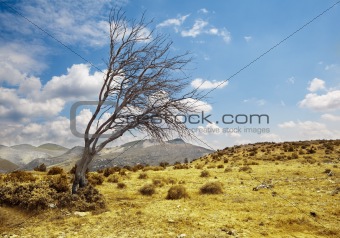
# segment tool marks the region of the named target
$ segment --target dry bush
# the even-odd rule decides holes
[[[34,171],[45,172],[47,171],[46,165],[43,163],[38,166],[34,168]]]
[[[142,171],[144,172],[149,171],[161,171],[165,169],[164,167],[158,166],[146,166],[148,167],[144,167]]]
[[[239,168],[239,172],[252,172],[252,168],[251,167],[246,165],[247,166],[243,166]]]
[[[145,184],[144,186],[139,189],[139,192],[143,195],[150,196],[154,194],[156,192],[155,185],[151,184]]]
[[[47,174],[48,175],[52,175],[63,174],[64,172],[63,168],[57,167],[59,166],[55,166],[51,168],[50,168]]]
[[[232,168],[225,168],[224,172],[228,173],[226,172],[232,172]]]
[[[113,183],[117,183],[120,182],[121,179],[119,175],[115,174],[112,174],[108,177],[107,182]]]
[[[173,169],[188,169],[191,167],[187,164],[175,164],[173,167]]]
[[[38,183],[32,182],[19,184],[16,182],[9,182],[5,185],[0,187],[0,204],[19,207],[32,211],[39,211],[47,209],[52,205],[58,208],[66,208],[70,210],[85,211],[105,208],[105,201],[102,195],[96,189],[91,186],[88,186],[84,188],[80,188],[76,194],[72,195],[69,190],[68,181],[66,175],[62,174],[48,179],[47,181],[42,181]]]
[[[153,185],[159,187],[163,187],[166,182],[165,179],[161,178],[156,178],[152,179],[152,181]]]
[[[145,166],[141,164],[138,164],[134,166],[133,165],[132,170],[134,172],[136,172],[143,169]]]
[[[115,173],[116,172],[120,172],[121,168],[117,167],[112,167],[108,168],[105,168],[103,172],[103,174],[105,177],[109,177],[110,175]]]
[[[173,200],[175,200],[183,198],[188,198],[189,196],[187,192],[185,187],[182,185],[174,185],[176,186],[172,186],[168,191],[166,199]]]
[[[223,193],[223,187],[222,183],[218,182],[209,182],[205,184],[200,188],[200,193],[203,194],[219,194]]]
[[[210,169],[216,168],[216,165],[210,164],[212,165],[208,165],[207,168]]]
[[[230,161],[226,158],[224,158],[224,163],[228,163]]]
[[[148,177],[147,173],[140,173],[138,177],[138,179],[147,179]]]
[[[120,183],[117,183],[117,188],[119,189],[123,189],[127,187],[128,186],[124,183],[122,182],[118,182]]]
[[[196,170],[197,169],[201,169],[199,170],[203,169],[204,165],[202,164],[199,164],[195,165]]]
[[[64,174],[59,174],[61,175],[50,177],[48,178],[49,186],[50,188],[54,189],[57,193],[64,192],[69,192],[70,190],[69,182],[66,175]]]
[[[32,182],[36,181],[36,177],[34,177],[34,175],[28,172],[24,171],[15,171],[6,175],[3,180],[6,182]]]
[[[89,183],[94,186],[98,185],[102,185],[104,181],[104,176],[102,174],[94,173],[89,173],[88,175],[88,179],[87,177]]]
[[[200,177],[210,177],[210,175],[209,171],[205,170],[203,170],[200,175]]]
[[[216,167],[218,168],[224,168],[224,165],[221,164]]]

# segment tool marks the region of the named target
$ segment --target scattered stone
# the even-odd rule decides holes
[[[257,191],[261,189],[270,189],[274,187],[273,185],[269,183],[263,182],[263,183],[253,188],[253,191]]]
[[[176,222],[172,219],[168,219],[168,222],[170,223],[174,223]]]
[[[48,205],[50,208],[55,208],[57,206],[55,204],[51,203]]]
[[[82,217],[86,216],[90,214],[90,212],[80,212],[76,211],[75,213],[74,211],[74,215],[76,215]]]
[[[176,237],[178,238],[183,238],[187,236],[186,234],[181,234]]]

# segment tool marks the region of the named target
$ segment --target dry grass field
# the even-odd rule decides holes
[[[271,143],[262,143],[251,145],[237,146],[219,151],[186,165],[169,166],[162,170],[158,167],[147,167],[134,172],[126,169],[119,172],[109,171],[102,171],[90,175],[95,182],[102,185],[95,186],[105,198],[107,208],[85,212],[78,212],[77,207],[71,208],[50,207],[40,211],[33,209],[29,210],[4,203],[0,207],[0,234],[5,237],[196,237],[340,237],[340,140],[332,141],[291,142],[277,144]],[[32,172],[36,183],[55,175],[47,175],[43,172]],[[0,187],[11,186],[18,186],[19,182],[6,181],[6,175],[2,175]],[[0,190],[0,203],[5,199]],[[171,187],[171,194],[167,194]]]

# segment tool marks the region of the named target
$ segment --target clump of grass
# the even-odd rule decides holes
[[[219,194],[223,193],[223,188],[222,183],[218,182],[209,182],[205,184],[200,188],[200,193],[203,194]]]
[[[124,183],[122,182],[118,182],[120,183],[117,183],[117,188],[119,189],[123,189],[127,187],[128,186]]]
[[[172,186],[168,191],[166,199],[173,200],[175,200],[189,197],[188,192],[187,194],[186,188],[182,185],[174,185],[176,186]]]
[[[120,182],[120,178],[119,175],[115,174],[112,174],[108,177],[107,182],[113,183],[117,183]]]
[[[148,177],[147,173],[140,173],[138,177],[138,179],[147,179]]]
[[[52,175],[63,174],[64,172],[63,168],[57,166],[53,166],[55,167],[50,168],[47,174],[48,175]]]
[[[32,182],[36,181],[36,179],[33,174],[29,173],[30,172],[20,171],[15,171],[6,175],[3,180],[6,182]]]
[[[57,191],[57,193],[68,192],[69,192],[70,188],[68,180],[66,174],[61,174],[57,176],[50,177],[48,181],[49,183],[49,187]]]
[[[143,195],[150,196],[154,194],[156,192],[155,185],[151,184],[145,184],[144,186],[139,189],[139,192]]]
[[[209,171],[205,170],[203,170],[200,175],[200,177],[209,177],[210,175]]]
[[[165,183],[164,179],[156,178],[152,179],[152,181],[153,185],[159,187],[163,187]]]
[[[232,172],[232,168],[225,168],[224,172],[227,173],[228,172]]]
[[[202,164],[199,164],[195,165],[196,170],[197,169],[201,169],[199,170],[203,169],[204,165]]]
[[[88,178],[89,183],[94,186],[98,185],[102,185],[104,181],[104,176],[102,174],[96,173],[89,173]]]
[[[105,168],[103,172],[103,174],[105,177],[109,177],[110,175],[115,173],[116,172],[120,172],[121,168],[119,167],[112,167],[108,168]]]
[[[252,168],[250,166],[246,165],[247,166],[243,166],[239,168],[239,172],[252,172]]]
[[[43,163],[38,166],[34,168],[34,171],[45,172],[47,171],[46,165]]]

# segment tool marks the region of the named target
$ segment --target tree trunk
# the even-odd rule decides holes
[[[88,168],[88,167],[94,156],[94,154],[90,153],[90,152],[89,148],[84,148],[83,154],[81,159],[77,165],[76,167],[75,176],[72,187],[72,194],[75,194],[77,191],[79,185],[79,188],[85,187],[87,183],[86,178],[86,171]]]

